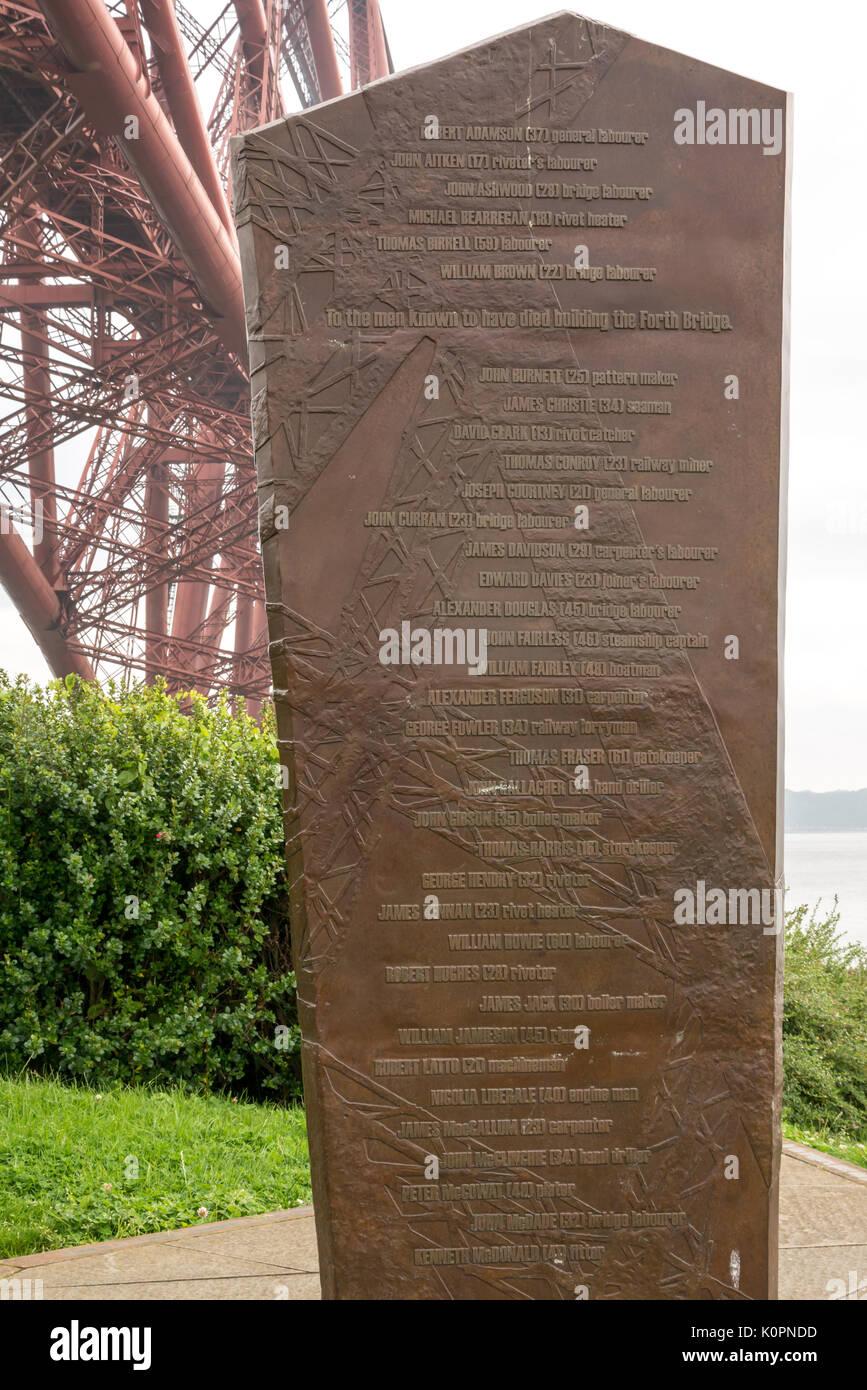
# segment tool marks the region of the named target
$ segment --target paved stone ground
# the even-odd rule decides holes
[[[790,1141],[784,1141],[781,1173],[779,1299],[829,1299],[833,1293],[840,1297],[840,1289],[828,1290],[829,1281],[842,1280],[847,1300],[867,1299],[867,1170]]]
[[[42,1280],[42,1296],[48,1300],[317,1300],[320,1296],[313,1211],[308,1207],[267,1215],[0,1261],[0,1295],[9,1281]],[[867,1171],[785,1140],[781,1179],[780,1299],[828,1299],[828,1281],[841,1280],[840,1296],[867,1298]]]

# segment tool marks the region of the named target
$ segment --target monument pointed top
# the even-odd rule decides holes
[[[234,177],[247,310],[262,548],[286,816],[293,945],[323,1289],[326,1299],[691,1300],[775,1297],[779,1082],[778,732],[781,457],[785,454],[787,103],[783,95],[563,10],[236,141]]]

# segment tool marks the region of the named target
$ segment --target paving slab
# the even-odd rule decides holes
[[[195,1227],[14,1258],[0,1262],[0,1299],[28,1280],[45,1300],[178,1300],[311,1300],[320,1298],[314,1219],[311,1206]]]
[[[153,1279],[168,1278],[178,1281],[212,1276],[218,1278],[236,1273],[265,1274],[280,1274],[284,1266],[271,1263],[266,1267],[259,1261],[257,1266],[236,1252],[228,1257],[197,1240],[180,1241],[168,1238],[149,1245],[130,1249],[116,1248],[109,1252],[83,1254],[80,1258],[57,1260],[49,1253],[43,1255],[38,1266],[29,1269],[30,1277],[41,1277],[44,1283],[60,1287],[70,1284],[83,1285],[109,1285],[128,1282],[132,1270],[136,1281],[146,1282]]]
[[[867,1245],[851,1245],[844,1247],[829,1245],[780,1248],[779,1295],[781,1302],[804,1299],[814,1301],[867,1301]]]
[[[310,1301],[320,1299],[317,1251],[312,1207],[304,1207],[270,1214],[4,1260],[0,1264],[0,1299],[27,1281],[47,1300],[143,1300]],[[780,1300],[867,1300],[867,1171],[800,1145],[784,1141],[781,1174],[780,1231]]]
[[[780,1301],[803,1300],[867,1301],[867,1170],[791,1141],[784,1141],[781,1175],[779,1289]]]
[[[229,1256],[241,1259],[261,1261],[270,1267],[275,1265],[283,1269],[291,1269],[299,1273],[316,1274],[318,1270],[318,1254],[312,1208],[305,1209],[307,1220],[297,1221],[289,1228],[286,1223],[278,1220],[256,1229],[255,1239],[252,1243],[249,1231],[245,1229],[225,1230],[216,1225],[205,1229],[196,1241],[196,1249],[209,1250],[224,1257]],[[290,1231],[291,1243],[287,1243],[287,1235]]]
[[[142,1283],[97,1286],[85,1284],[45,1288],[44,1295],[45,1300],[100,1301],[312,1301],[320,1299],[320,1283],[318,1274],[306,1275],[284,1274],[280,1276],[238,1275],[215,1279],[160,1280]]]

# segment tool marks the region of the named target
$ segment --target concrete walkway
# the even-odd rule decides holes
[[[807,1299],[867,1300],[867,1170],[785,1139],[781,1171],[779,1293],[780,1300]]]
[[[29,1297],[41,1296],[47,1300],[316,1300],[320,1297],[315,1231],[311,1207],[260,1216],[0,1261],[0,1297],[19,1292]],[[867,1298],[867,1171],[785,1140],[781,1177],[780,1298],[784,1300],[846,1298]]]

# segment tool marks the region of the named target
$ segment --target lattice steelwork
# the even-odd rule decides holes
[[[56,675],[166,677],[171,686],[230,691],[255,708],[269,688],[256,518],[239,265],[225,185],[230,136],[386,74],[391,67],[377,0],[213,0],[116,0],[0,0],[0,577]]]

